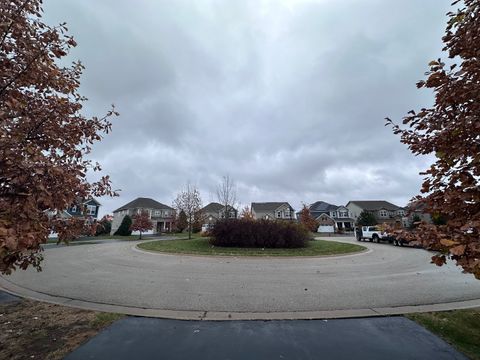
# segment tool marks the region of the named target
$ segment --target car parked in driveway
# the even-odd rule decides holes
[[[213,224],[203,224],[201,230],[202,233],[206,233],[212,230],[214,226]]]

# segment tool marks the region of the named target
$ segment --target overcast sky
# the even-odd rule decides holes
[[[103,165],[104,173],[110,174],[115,188],[122,189],[120,198],[100,198],[102,215],[140,196],[151,197],[170,206],[176,194],[188,180],[200,188],[204,204],[215,200],[215,189],[223,175],[229,174],[237,183],[239,201],[244,204],[254,201],[289,201],[297,210],[301,204],[322,200],[339,205],[351,200],[384,199],[402,206],[419,191],[422,178],[418,173],[427,167],[429,158],[415,158],[384,123],[386,115],[399,121],[409,110],[431,105],[432,93],[417,90],[414,83],[423,78],[429,61],[441,56],[441,40],[451,0],[273,0],[269,1],[185,0],[166,1],[148,0],[44,0],[45,21],[52,25],[65,21],[79,45],[68,57],[72,60],[81,60],[86,67],[82,81],[81,93],[90,99],[84,109],[85,114],[103,115],[114,102],[121,116],[114,119],[113,132],[94,148],[92,157]]]

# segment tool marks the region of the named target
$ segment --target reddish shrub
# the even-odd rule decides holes
[[[306,228],[297,223],[284,221],[277,221],[240,219],[219,220],[211,231],[211,236],[210,243],[215,246],[234,247],[280,248],[294,248],[305,247],[309,239],[309,234]]]

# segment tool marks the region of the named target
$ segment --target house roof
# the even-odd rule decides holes
[[[99,206],[101,205],[96,199],[92,197],[93,198],[89,198],[87,199],[82,203],[87,204],[93,202],[97,205]]]
[[[327,213],[323,213],[319,215],[314,219],[318,220],[323,217],[327,217],[335,221],[336,222],[355,222],[355,220],[351,218],[345,218],[333,217],[331,216]]]
[[[202,212],[216,212],[220,211],[223,207],[220,203],[214,202],[212,202],[210,203],[201,209]]]
[[[168,206],[150,198],[144,198],[140,197],[136,199],[115,210],[114,213],[123,210],[137,208],[155,209],[170,210],[174,210],[174,209]]]
[[[418,201],[412,201],[404,208],[409,211],[414,211],[421,212],[425,211],[426,206],[425,202],[417,200]]]
[[[210,203],[201,209],[202,212],[218,212],[224,209],[225,206],[219,203],[215,202],[212,202]],[[231,206],[229,204],[228,208],[231,209],[236,210]]]
[[[381,200],[363,200],[361,201],[349,201],[347,205],[351,203],[356,205],[364,210],[374,211],[378,210],[383,209],[391,211],[394,211],[402,209],[402,208],[387,201]]]
[[[327,212],[336,210],[339,206],[330,204],[323,201],[317,201],[309,206],[309,210],[312,212]]]
[[[72,205],[73,207],[74,205],[78,206],[83,204],[83,205],[94,202],[97,206],[101,206],[101,203],[100,205],[99,201],[92,197],[85,198],[77,197],[75,201]]]
[[[286,205],[293,209],[288,202],[266,202],[256,203],[252,202],[251,205],[251,209],[255,211],[274,211],[280,207],[284,205]]]

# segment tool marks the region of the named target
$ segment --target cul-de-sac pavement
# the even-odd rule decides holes
[[[362,243],[369,249],[365,252],[344,256],[301,258],[218,257],[175,255],[145,252],[135,247],[138,242],[108,241],[103,243],[77,246],[46,247],[42,273],[32,270],[16,272],[10,276],[0,278],[0,283],[6,290],[33,298],[92,309],[160,317],[188,319],[303,319],[400,314],[415,311],[439,310],[480,305],[480,283],[452,264],[442,267],[433,266],[429,260],[432,253],[419,249],[397,247],[374,243]],[[352,237],[331,239],[344,242],[357,242]]]

